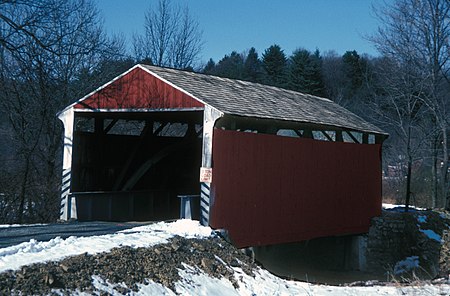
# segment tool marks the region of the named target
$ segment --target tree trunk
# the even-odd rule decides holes
[[[17,219],[18,223],[22,223],[24,222],[23,219],[24,208],[26,196],[26,191],[27,181],[29,173],[29,170],[30,162],[28,157],[26,160],[25,166],[20,195],[20,201],[18,210]]]
[[[438,191],[437,172],[437,157],[434,148],[432,154],[431,174],[431,183],[432,181],[431,188],[431,196],[432,208],[439,208],[441,204],[439,200],[438,199]]]
[[[412,168],[411,170],[412,165],[411,146],[411,128],[410,124],[408,128],[407,141],[407,156],[408,160],[407,167],[406,191],[405,198],[405,212],[408,212],[409,208],[411,193],[411,182]]]
[[[441,170],[441,190],[442,198],[445,202],[446,210],[450,209],[450,198],[449,194],[450,188],[450,184],[449,176],[448,172],[449,162],[448,143],[447,130],[445,126],[444,125],[442,129],[443,137],[443,164]]]
[[[412,165],[412,161],[411,157],[408,157],[407,173],[406,188],[405,207],[405,212],[408,212],[410,203],[411,191],[411,185]]]

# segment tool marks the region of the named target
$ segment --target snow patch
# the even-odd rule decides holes
[[[34,226],[38,226],[49,225],[47,224],[38,223],[34,224],[0,224],[0,228],[4,228],[17,227],[23,227]]]
[[[394,274],[397,275],[402,273],[407,272],[419,267],[419,257],[417,256],[410,256],[403,260],[398,262],[397,263],[394,268]]]
[[[182,279],[178,282],[175,285],[176,292],[182,295],[218,295],[216,296],[240,295],[233,286],[231,282],[224,278],[219,279],[215,278],[212,278],[202,271],[198,269],[185,264],[183,264],[184,268],[183,270],[179,270],[179,274]]]
[[[440,243],[442,242],[441,237],[441,236],[432,230],[429,229],[425,230],[419,229],[419,231],[425,234],[428,238],[438,241]]]
[[[419,215],[417,218],[418,222],[421,223],[426,223],[427,221],[427,217],[423,215]]]
[[[192,220],[188,219],[182,219],[171,223],[161,222],[153,224],[148,225],[140,226],[133,228],[120,231],[120,233],[144,233],[161,232],[165,232],[172,235],[172,236],[176,235],[181,236],[188,238],[202,238],[206,237],[211,236],[212,232],[212,228],[200,225],[199,221]]]
[[[404,212],[405,210],[405,205],[397,205],[386,203],[382,203],[382,208],[386,210],[389,210],[399,212]],[[422,208],[411,205],[409,205],[409,209],[411,210],[415,210],[419,211],[426,210],[426,208]]]
[[[239,285],[239,289],[234,288],[231,282],[224,278],[220,279],[210,277],[200,269],[183,264],[185,270],[179,270],[179,274],[182,279],[175,284],[176,293],[164,286],[149,280],[147,284],[138,284],[139,289],[137,292],[131,291],[127,295],[139,296],[152,295],[168,295],[173,296],[178,294],[185,295],[246,295],[250,296],[297,295],[313,295],[330,296],[339,295],[372,296],[423,295],[449,295],[450,289],[450,285],[430,285],[405,287],[385,286],[361,287],[344,287],[311,284],[309,283],[284,280],[273,275],[267,271],[259,268],[255,270],[253,277],[246,274],[239,268],[233,268],[235,272],[234,276]],[[118,296],[122,295],[113,288],[126,285],[120,284],[113,284],[97,276],[93,276],[93,283],[96,289],[109,295]],[[83,293],[78,291],[72,294],[74,295],[87,296],[92,294]],[[64,295],[57,290],[53,290],[57,294]]]
[[[85,253],[94,254],[108,251],[115,247],[128,246],[136,248],[141,247],[147,247],[162,243],[166,243],[170,238],[176,235],[183,236],[189,238],[202,238],[210,236],[212,232],[211,228],[203,226],[197,221],[185,219],[170,223],[162,222],[133,228],[121,231],[114,234],[86,237],[78,237],[72,236],[68,238],[64,239],[57,237],[47,242],[42,242],[32,239],[28,242],[0,249],[0,272],[10,269],[14,270],[18,269],[22,266],[34,263],[60,260],[66,257]]]

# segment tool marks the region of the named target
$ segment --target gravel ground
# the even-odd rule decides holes
[[[240,267],[248,274],[252,276],[252,271],[256,266],[252,259],[241,252],[219,237],[215,237],[207,239],[188,239],[176,236],[167,243],[147,248],[138,248],[124,247],[112,249],[110,252],[93,255],[85,254],[66,258],[62,261],[36,264],[23,267],[19,270],[0,273],[0,295],[51,295],[53,289],[60,289],[69,296],[75,290],[91,293],[95,291],[98,292],[92,284],[92,275],[96,275],[112,283],[125,283],[128,288],[115,287],[121,294],[125,294],[131,290],[137,290],[137,283],[146,284],[146,279],[150,279],[175,291],[174,285],[179,280],[178,269],[183,269],[182,263],[198,267],[211,276],[218,278],[224,277],[229,279],[236,288],[238,284],[232,275],[232,270],[227,266]]]

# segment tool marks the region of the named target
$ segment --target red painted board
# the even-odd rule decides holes
[[[230,131],[215,129],[213,137],[213,164],[211,196],[210,227],[227,229],[234,244],[239,247],[276,244],[300,241],[321,237],[362,233],[367,232],[370,225],[370,219],[381,214],[381,145],[333,142]]]
[[[74,108],[79,109],[169,109],[186,108],[203,107],[203,104],[167,83],[159,79],[147,72],[139,68],[138,67],[111,83],[75,105]]]

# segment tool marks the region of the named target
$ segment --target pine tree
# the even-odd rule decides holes
[[[205,66],[202,70],[201,72],[205,74],[215,74],[215,72],[216,64],[212,58],[211,57]]]
[[[289,76],[288,87],[293,90],[301,92],[320,96],[324,96],[324,85],[321,70],[321,59],[319,51],[317,49],[312,55],[307,49],[296,49],[290,58],[289,63]]]
[[[346,76],[351,83],[350,88],[352,95],[361,87],[363,80],[363,75],[364,61],[360,57],[358,53],[354,50],[352,51],[347,51],[342,57],[344,68],[344,72]]]
[[[276,86],[282,87],[286,86],[286,72],[287,60],[286,56],[280,46],[275,44],[266,49],[262,56],[263,56],[262,63],[263,68],[265,72],[265,76],[264,83]]]
[[[238,54],[235,50],[229,55],[225,55],[217,64],[215,68],[215,73],[213,74],[223,77],[234,79],[243,79],[243,74],[244,60],[241,54]]]
[[[311,77],[310,75],[311,87],[311,93],[318,96],[325,96],[325,90],[322,72],[322,58],[318,49],[317,48],[311,58],[312,67]]]
[[[243,71],[243,79],[248,81],[257,82],[261,82],[262,76],[262,66],[255,48],[253,46],[249,51],[244,62]]]

